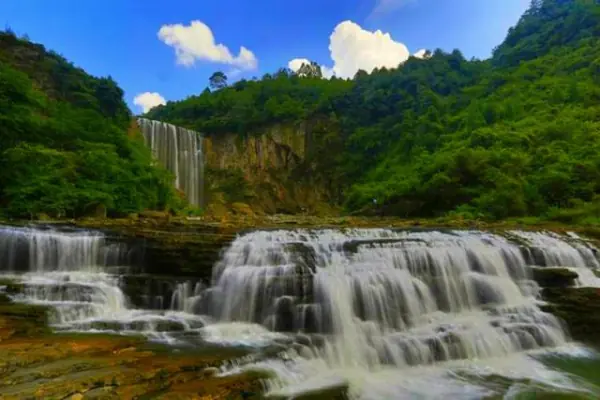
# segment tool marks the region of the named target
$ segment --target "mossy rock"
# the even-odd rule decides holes
[[[140,218],[155,219],[162,220],[166,220],[168,221],[171,217],[170,213],[165,211],[159,211],[148,210],[141,212],[139,215]]]
[[[566,268],[561,268],[547,267],[545,268],[532,268],[533,278],[541,287],[550,288],[554,288],[558,287],[563,288],[569,287],[574,285],[575,281],[578,277],[577,273]]]
[[[7,296],[0,299],[0,339],[10,337],[31,337],[48,334],[52,331],[48,326],[48,319],[47,314],[49,310],[48,307],[36,305],[12,303]],[[4,332],[2,328],[7,328]]]
[[[600,309],[600,289],[596,288],[574,288],[554,287],[542,289],[542,298],[550,304],[542,306],[542,310],[553,314],[563,320],[566,324],[570,333],[574,339],[583,342],[594,345],[600,345]]]
[[[239,202],[236,202],[230,205],[234,213],[241,215],[243,215],[249,217],[254,217],[255,215],[254,211],[252,209],[248,204]]]
[[[22,292],[24,288],[23,284],[9,279],[0,279],[0,290],[8,294],[15,294],[20,293]]]

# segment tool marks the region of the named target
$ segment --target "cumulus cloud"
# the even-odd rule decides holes
[[[337,25],[330,37],[329,51],[333,62],[332,68],[321,64],[322,77],[329,78],[335,76],[343,78],[352,78],[360,69],[370,73],[376,68],[396,68],[407,60],[410,56],[409,50],[403,43],[395,41],[389,33],[385,33],[379,30],[375,31],[368,31],[352,21],[345,21]],[[311,63],[307,58],[295,58],[288,63],[288,67],[293,71],[297,71],[303,63]],[[423,49],[416,52],[414,56],[418,58],[426,58],[427,50]]]
[[[428,57],[428,50],[424,49],[420,49],[422,50],[417,51],[413,56],[420,59],[423,59]]]
[[[288,68],[293,71],[297,72],[303,64],[310,64],[310,60],[309,60],[305,58],[297,58],[288,62]]]
[[[205,61],[230,65],[241,70],[251,70],[257,68],[258,61],[253,52],[243,46],[240,49],[238,55],[234,56],[224,44],[216,43],[212,30],[205,24],[200,21],[196,20],[191,22],[188,26],[180,24],[168,25],[163,25],[158,32],[159,39],[176,50],[177,63],[187,67],[194,65],[198,61]]]
[[[332,68],[327,67],[325,66],[321,66],[321,68],[322,74],[324,78],[328,79],[334,76],[335,74]]]
[[[364,70],[370,73],[377,67],[395,68],[408,59],[411,54],[403,43],[394,41],[389,33],[384,33],[379,30],[373,32],[364,29],[352,21],[345,21],[337,25],[330,37],[329,51],[334,62],[333,71],[337,77],[353,77],[358,70]]]
[[[166,100],[157,92],[146,92],[137,95],[134,99],[134,104],[142,109],[144,113],[148,112],[151,109],[157,106],[166,104]]]

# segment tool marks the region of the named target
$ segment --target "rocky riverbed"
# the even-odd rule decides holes
[[[231,362],[245,355],[243,351],[219,349],[189,350],[178,350],[148,343],[140,337],[87,334],[58,334],[50,332],[46,323],[46,308],[39,306],[12,303],[5,294],[0,294],[0,399],[213,399],[260,399],[263,388],[261,381],[267,375],[256,372],[225,376],[217,376],[218,369],[224,362]],[[3,282],[5,290],[10,282]]]
[[[356,254],[359,247],[367,252],[380,245],[391,249],[398,245],[431,240],[442,232],[441,248],[452,243],[442,227],[438,233],[428,231],[439,226],[428,222],[379,219],[322,219],[278,217],[241,221],[231,224],[205,219],[169,219],[162,215],[143,215],[121,220],[89,220],[52,223],[51,235],[46,235],[44,224],[37,224],[34,232],[20,228],[11,236],[12,256],[7,258],[8,272],[35,272],[37,268],[30,251],[22,251],[19,243],[26,238],[36,244],[40,254],[53,255],[77,249],[76,243],[86,244],[96,255],[89,260],[105,262],[101,270],[119,277],[114,283],[95,280],[108,278],[103,274],[94,275],[78,287],[77,274],[44,275],[55,279],[46,292],[42,287],[48,280],[28,281],[29,299],[37,299],[41,294],[56,302],[71,300],[64,296],[80,289],[79,296],[89,296],[96,290],[116,289],[118,284],[126,298],[125,307],[152,308],[155,316],[163,323],[175,324],[172,330],[178,331],[185,321],[171,321],[162,313],[189,309],[172,301],[188,298],[193,304],[196,281],[201,291],[211,279],[213,264],[224,256],[223,252],[234,239],[240,250],[248,247],[240,246],[239,234],[258,225],[263,230],[298,227],[333,227],[345,238],[339,248],[340,255]],[[0,284],[0,390],[0,398],[80,399],[109,398],[263,398],[267,374],[256,370],[237,375],[221,375],[217,368],[228,363],[234,363],[250,351],[232,346],[201,345],[194,348],[168,347],[152,343],[136,336],[54,333],[48,328],[48,308],[10,301],[25,288],[18,281],[2,280]],[[578,287],[580,280],[575,268],[567,268],[570,248],[564,250],[562,263],[553,258],[553,245],[520,242],[523,238],[513,237],[509,255],[526,254],[527,265],[516,265],[542,287],[543,310],[560,317],[573,339],[594,346],[599,344],[595,334],[600,328],[600,289]],[[282,247],[284,254],[296,257],[294,263],[314,269],[315,255],[306,245],[300,246],[296,239],[307,240],[299,236]],[[351,228],[358,227],[410,228],[416,238],[394,237],[396,229],[387,229],[385,236],[352,238]],[[471,237],[482,261],[469,260],[479,272],[483,261],[502,263],[500,259],[487,258],[486,247],[477,247],[478,240],[488,240],[483,236]],[[468,224],[462,228],[476,228],[499,232],[506,229],[494,241],[510,236],[510,230],[523,227],[510,225],[480,226]],[[47,265],[63,262],[66,272],[72,265],[90,265],[86,259],[58,257]],[[98,319],[91,327],[109,328],[122,325],[123,321]],[[343,398],[345,388],[337,387],[331,392],[317,394],[318,398]],[[480,301],[492,301],[495,292],[487,290],[483,281]],[[79,228],[93,229],[86,234],[63,235]],[[278,315],[286,316],[288,302],[281,301]],[[558,232],[572,231],[570,227],[551,227]],[[561,244],[566,245],[572,238],[563,234]],[[149,322],[135,320],[142,330]],[[92,234],[96,229],[103,233],[101,237]],[[153,329],[159,333],[163,331],[158,324]],[[30,269],[22,271],[19,264]],[[124,259],[128,269],[121,266]],[[289,331],[283,324],[280,330]]]

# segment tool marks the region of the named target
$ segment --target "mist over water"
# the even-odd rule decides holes
[[[143,333],[151,339],[173,344],[202,346],[208,344],[271,349],[279,353],[276,357],[249,359],[239,365],[224,366],[223,374],[250,368],[274,370],[277,377],[267,382],[271,392],[290,395],[320,387],[348,385],[351,398],[432,398],[452,394],[460,398],[480,398],[491,390],[463,376],[500,375],[519,379],[525,377],[564,388],[573,386],[569,379],[537,362],[533,355],[550,351],[575,351],[557,318],[539,309],[539,286],[531,278],[531,267],[567,266],[580,273],[579,286],[596,286],[598,280],[591,270],[599,266],[596,249],[581,238],[543,233],[513,231],[500,235],[476,231],[398,231],[386,229],[298,230],[254,231],[238,237],[224,252],[222,259],[214,266],[212,284],[181,280],[171,292],[160,294],[160,307],[136,308],[126,294],[127,248],[110,242],[99,232],[0,227],[0,270],[26,282],[24,293],[14,296],[17,301],[54,306],[50,321],[55,329],[94,332]]]

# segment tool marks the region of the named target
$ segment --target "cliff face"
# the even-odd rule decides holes
[[[295,125],[285,124],[272,125],[254,134],[241,135],[236,133],[214,135],[204,139],[205,175],[207,210],[213,214],[220,214],[231,208],[238,213],[297,213],[306,212],[322,214],[330,214],[334,211],[326,204],[329,199],[329,193],[315,172],[314,164],[309,158],[314,149],[312,143],[312,130],[308,122]]]

